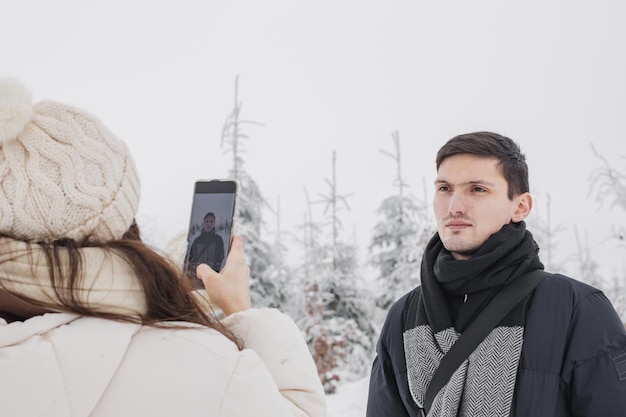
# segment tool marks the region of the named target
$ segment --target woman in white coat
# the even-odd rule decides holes
[[[135,219],[139,196],[139,179],[128,149],[90,113],[59,103],[47,101],[32,105],[29,94],[15,81],[0,80],[0,376],[0,416],[154,416],[324,416],[326,412],[324,393],[312,359],[299,330],[290,318],[274,309],[250,308],[249,269],[245,262],[242,239],[236,236],[221,274],[202,264],[197,272],[213,302],[226,317],[218,320],[203,298],[194,293],[178,267],[143,243]]]

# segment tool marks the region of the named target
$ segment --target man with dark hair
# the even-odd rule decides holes
[[[529,278],[529,272],[544,269],[538,255],[539,249],[524,221],[532,209],[525,158],[516,143],[506,137],[490,132],[477,132],[453,137],[439,150],[436,160],[437,173],[433,206],[438,230],[425,249],[421,267],[421,285],[401,298],[390,308],[380,336],[370,378],[367,417],[400,416],[544,417],[571,416],[624,417],[626,413],[626,332],[611,303],[600,290],[563,275],[546,273],[534,290],[523,297],[468,355],[436,392],[430,392],[432,402],[428,403],[426,394],[441,361],[489,302],[503,296],[502,289]]]
[[[201,233],[193,242],[190,249],[189,258],[189,265],[188,270],[192,272],[195,271],[197,265],[204,263],[208,265],[214,270],[219,272],[221,268],[225,253],[224,244],[222,237],[216,233],[215,228],[216,217],[213,212],[209,212],[204,215]]]

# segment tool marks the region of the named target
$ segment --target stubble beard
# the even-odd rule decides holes
[[[465,238],[461,237],[461,232],[453,232],[453,235],[441,240],[445,249],[452,253],[457,254],[463,257],[469,257],[472,255],[480,248],[481,244],[471,237]]]

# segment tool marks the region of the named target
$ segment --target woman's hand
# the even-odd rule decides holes
[[[222,310],[225,316],[249,309],[251,305],[249,286],[249,281],[250,269],[246,263],[243,251],[243,239],[239,236],[234,236],[230,250],[228,254],[225,266],[219,274],[206,264],[200,264],[196,270],[197,277],[202,280],[212,303]]]

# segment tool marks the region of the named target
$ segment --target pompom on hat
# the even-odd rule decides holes
[[[97,119],[88,113],[61,103],[45,101],[32,105],[30,93],[15,79],[0,80],[0,234],[28,242],[48,242],[68,238],[78,241],[104,242],[121,238],[134,221],[139,201],[140,185],[136,169],[128,148]]]

